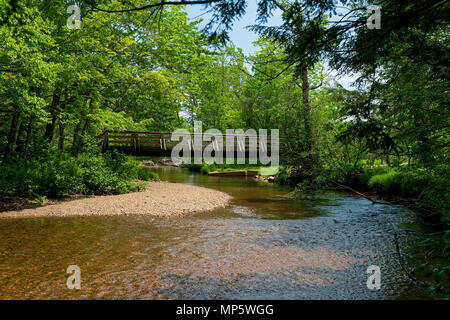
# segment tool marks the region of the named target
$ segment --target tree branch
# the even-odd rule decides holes
[[[93,6],[93,9],[98,11],[110,13],[119,13],[136,11],[140,11],[152,8],[159,7],[167,6],[186,5],[207,4],[218,2],[220,0],[197,0],[187,1],[183,0],[177,1],[164,1],[164,0],[158,3],[150,4],[139,7],[137,7],[133,5],[134,7],[129,9],[111,10],[103,9]]]

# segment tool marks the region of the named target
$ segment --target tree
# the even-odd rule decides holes
[[[159,13],[164,19],[164,25],[159,25],[148,16],[131,12],[124,14],[107,14],[97,11],[93,12],[87,7],[82,7],[82,28],[70,30],[66,27],[67,13],[60,9],[67,7],[72,1],[41,1],[26,0],[17,2],[13,13],[0,27],[1,42],[0,57],[0,78],[1,112],[7,117],[2,117],[0,124],[3,139],[0,143],[3,159],[13,156],[28,157],[48,149],[70,150],[73,155],[78,155],[86,143],[106,129],[171,130],[185,123],[180,116],[185,98],[185,88],[182,82],[191,71],[189,63],[205,50],[208,45],[204,34],[197,29],[197,22],[189,22],[186,13],[180,8],[164,9]],[[107,4],[109,9],[115,9],[122,4],[118,1]],[[56,132],[59,138],[55,142]]]

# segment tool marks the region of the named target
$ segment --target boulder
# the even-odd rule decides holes
[[[153,161],[149,160],[144,160],[143,162],[142,160],[142,165],[147,166],[151,166],[151,167],[155,166],[155,163]]]
[[[178,167],[179,165],[174,163],[171,159],[167,158],[162,158],[158,160],[156,164],[159,166],[169,166]]]

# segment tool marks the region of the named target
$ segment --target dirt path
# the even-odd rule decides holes
[[[175,183],[163,182],[150,182],[146,190],[142,192],[131,193],[119,195],[105,196],[96,196],[80,199],[70,201],[66,201],[51,205],[30,209],[0,212],[0,218],[46,217],[49,216],[82,216],[105,215],[142,215],[163,216],[167,217],[172,216],[180,216],[192,213],[211,210],[220,207],[226,206],[231,197],[225,193],[218,191],[206,188]]]

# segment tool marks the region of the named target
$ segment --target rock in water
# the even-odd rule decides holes
[[[155,163],[153,161],[149,160],[144,160],[143,162],[142,160],[142,165],[147,166],[155,166]]]

